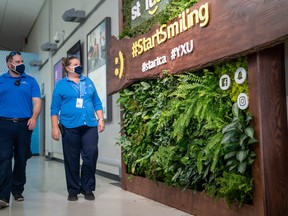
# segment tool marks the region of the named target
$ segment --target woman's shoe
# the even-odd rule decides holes
[[[78,196],[74,194],[69,194],[67,199],[69,200],[67,201],[77,201],[78,200]]]

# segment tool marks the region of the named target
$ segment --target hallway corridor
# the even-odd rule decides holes
[[[78,195],[78,201],[67,201],[67,195],[64,171],[64,164],[54,161],[48,161],[41,157],[35,156],[28,160],[27,171],[27,181],[24,193],[25,201],[21,202],[15,202],[11,196],[10,201],[10,207],[4,209],[0,209],[0,215],[3,216],[73,216],[145,216],[189,216],[190,214],[183,212],[129,192],[123,190],[118,186],[118,182],[96,175],[97,183],[95,194],[96,199],[93,201],[89,201],[85,200],[83,195]]]

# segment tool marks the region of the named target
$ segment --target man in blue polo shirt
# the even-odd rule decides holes
[[[26,182],[26,162],[32,155],[31,148],[30,150],[32,131],[36,126],[37,119],[41,110],[41,98],[39,86],[35,79],[25,73],[25,66],[20,52],[11,52],[6,58],[8,72],[0,76],[0,208],[4,208],[9,206],[10,192],[13,195],[16,201],[23,201],[24,199],[22,194],[24,190],[24,186]],[[12,171],[12,160],[14,154],[14,166]]]

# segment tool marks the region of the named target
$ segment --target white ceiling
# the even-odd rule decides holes
[[[28,36],[31,29],[43,5],[46,0],[0,0],[0,50],[8,50],[10,51],[14,50],[22,51],[23,46],[25,42],[25,38]]]

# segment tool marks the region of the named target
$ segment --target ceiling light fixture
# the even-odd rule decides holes
[[[40,60],[31,60],[29,63],[30,66],[34,66],[34,67],[38,66],[42,66],[42,61]]]
[[[67,22],[78,22],[80,23],[84,21],[85,19],[85,11],[83,10],[76,10],[73,8],[71,9],[70,9],[64,12],[63,16],[62,14],[62,19]]]
[[[48,42],[41,45],[41,50],[44,51],[55,51],[57,48],[57,44],[56,43],[52,43]]]

